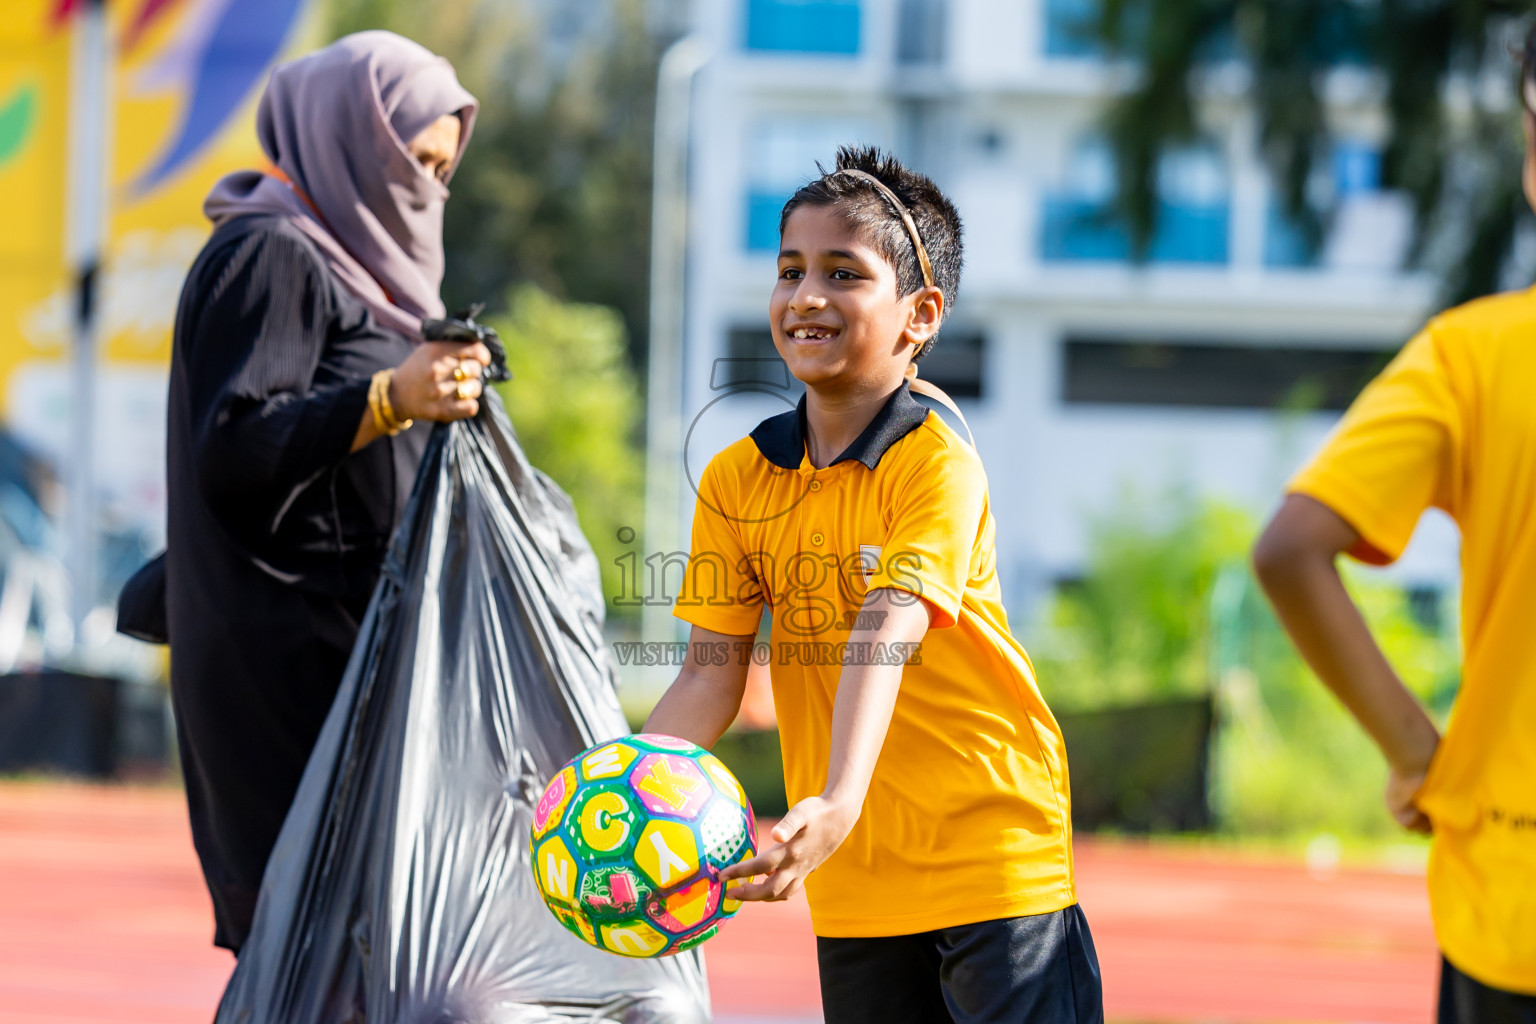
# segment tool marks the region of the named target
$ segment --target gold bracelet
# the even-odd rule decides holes
[[[387,420],[394,425],[393,434],[412,428],[413,420],[408,419],[402,420],[397,417],[389,397],[389,387],[395,371],[391,368],[383,371],[384,375],[379,388],[381,406]]]
[[[368,404],[376,430],[381,434],[387,434],[387,431],[378,397],[379,374],[375,374],[371,380],[368,395]]]
[[[381,378],[385,378],[386,371],[380,371],[371,379],[368,399],[375,426],[380,434],[387,435],[391,433],[391,423],[385,416],[380,400],[380,390]]]
[[[376,372],[371,381],[369,393],[369,404],[375,424],[379,431],[389,436],[394,436],[413,426],[413,421],[408,419],[403,421],[398,419],[389,398],[389,386],[395,370],[391,368]]]

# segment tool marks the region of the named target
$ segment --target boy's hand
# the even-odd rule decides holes
[[[1338,574],[1336,558],[1360,544],[1363,536],[1333,509],[1303,494],[1288,495],[1255,547],[1253,557],[1256,573],[1283,625],[1310,666],[1372,736],[1392,767],[1384,799],[1394,818],[1406,828],[1428,833],[1431,822],[1414,804],[1440,736],[1428,714],[1399,679],[1376,642]]]
[[[868,664],[861,661],[846,661],[841,673],[834,705],[826,787],[821,795],[798,802],[771,831],[776,844],[749,861],[728,867],[720,875],[725,881],[767,875],[764,880],[729,889],[731,899],[781,901],[797,893],[806,877],[828,859],[847,837],[861,813],[873,770],[890,724],[904,668],[901,664]],[[849,651],[879,643],[919,643],[931,624],[931,605],[885,587],[869,591],[860,610],[879,626],[850,631]]]
[[[1406,829],[1425,834],[1432,834],[1432,822],[1416,805],[1414,801],[1425,780],[1427,769],[1408,772],[1393,767],[1390,771],[1384,795],[1387,808],[1396,821]]]
[[[783,901],[799,892],[805,878],[831,856],[846,838],[858,817],[859,808],[849,809],[820,795],[798,802],[773,829],[771,835],[776,844],[752,859],[728,867],[720,873],[723,881],[767,875],[763,881],[728,887],[729,898],[741,901]]]

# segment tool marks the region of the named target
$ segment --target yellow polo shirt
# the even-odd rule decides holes
[[[1427,879],[1437,936],[1446,958],[1467,975],[1496,988],[1536,995],[1536,291],[1484,298],[1437,316],[1361,394],[1317,457],[1291,483],[1290,490],[1313,497],[1340,514],[1363,538],[1352,556],[1379,565],[1399,558],[1423,510],[1432,505],[1450,513],[1461,529],[1463,677],[1450,721],[1417,801],[1435,828]]]
[[[1075,903],[1066,757],[1060,730],[1039,693],[1028,656],[1010,633],[1000,596],[985,473],[975,451],[901,386],[859,439],[830,466],[816,471],[805,456],[804,401],[799,409],[770,419],[714,458],[700,478],[689,566],[674,614],[702,628],[730,635],[756,634],[763,604],[772,609],[770,663],[789,800],[795,802],[824,791],[833,706],[849,634],[868,589],[885,587],[920,596],[934,607],[933,626],[906,664],[894,714],[860,818],[845,842],[805,883],[815,931],[827,937],[900,935],[995,919],[1052,912]],[[901,661],[908,651],[868,649],[854,656]]]

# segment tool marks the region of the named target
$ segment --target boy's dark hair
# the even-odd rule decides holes
[[[955,301],[963,260],[960,217],[951,202],[930,178],[906,168],[894,157],[872,146],[838,148],[834,170],[828,171],[818,163],[822,176],[798,189],[784,205],[779,226],[781,236],[791,213],[800,206],[833,206],[850,227],[867,239],[896,272],[898,295],[904,296],[924,287],[924,279],[916,249],[899,213],[873,183],[837,171],[856,170],[872,175],[889,188],[906,207],[914,221],[932,267],[934,284],[944,294],[946,319]],[[936,333],[914,357],[914,362],[930,352],[938,338]]]

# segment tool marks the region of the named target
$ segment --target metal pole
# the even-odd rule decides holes
[[[66,254],[74,279],[77,297],[71,365],[69,448],[64,471],[67,488],[66,531],[72,614],[77,652],[84,641],[82,627],[96,600],[97,526],[95,463],[96,351],[98,346],[100,266],[107,207],[107,168],[109,163],[111,50],[105,0],[87,0],[75,16],[71,50]]]
[[[647,444],[644,549],[641,556],[685,550],[680,534],[682,476],[685,276],[688,235],[688,160],[693,78],[708,60],[708,47],[702,36],[685,36],[670,46],[659,64],[654,136],[651,268],[646,439]],[[670,607],[648,601],[642,605],[642,636],[648,640],[670,640],[674,626]],[[639,569],[641,597],[650,597],[648,573],[644,565]]]

